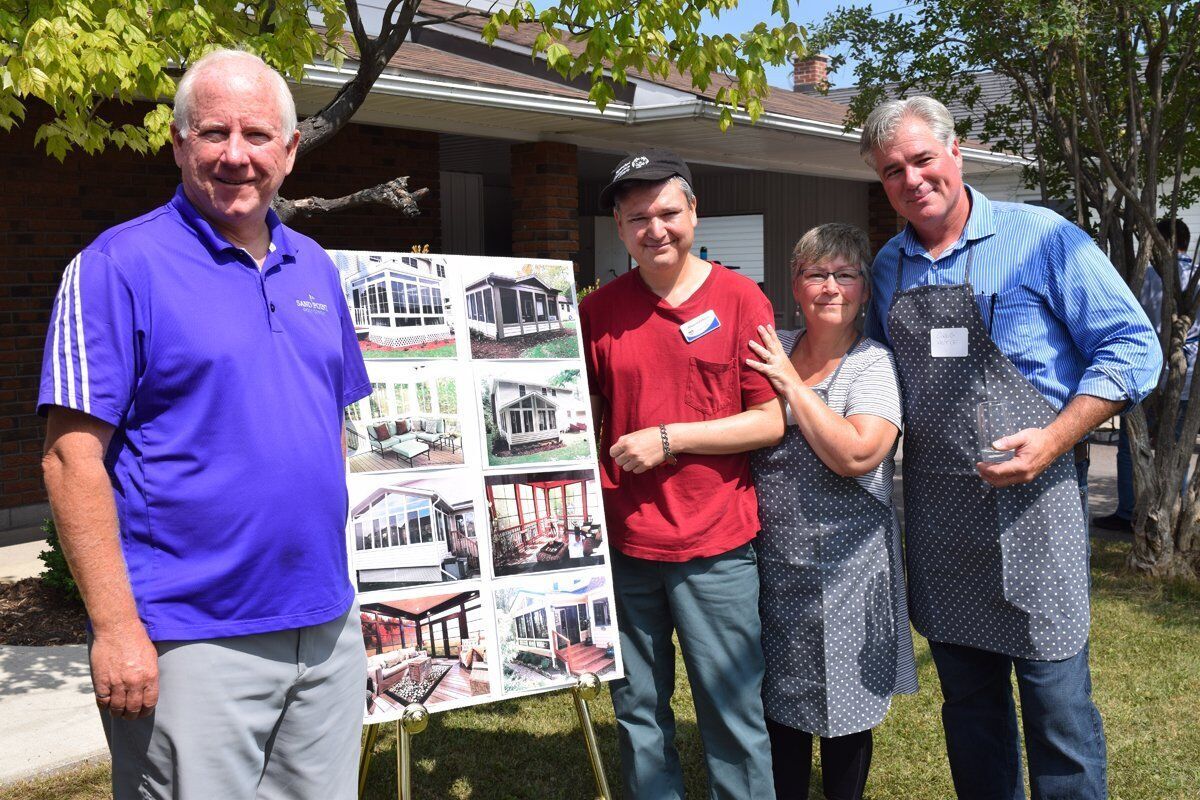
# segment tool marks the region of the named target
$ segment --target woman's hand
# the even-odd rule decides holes
[[[746,364],[763,375],[769,380],[776,392],[782,395],[791,387],[802,383],[789,358],[777,336],[773,327],[760,325],[757,330],[763,344],[750,340],[748,344],[751,350],[760,360],[746,359]]]

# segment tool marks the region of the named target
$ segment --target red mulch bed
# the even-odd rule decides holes
[[[86,614],[82,603],[66,596],[58,590],[45,585],[40,578],[27,578],[14,583],[0,584],[0,645],[43,646],[86,643]]]
[[[453,339],[433,341],[422,344],[407,345],[398,348],[380,345],[367,339],[359,340],[360,349],[364,351],[386,351],[386,352],[435,350],[455,343]]]

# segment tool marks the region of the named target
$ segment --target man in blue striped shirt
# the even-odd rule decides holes
[[[875,257],[868,333],[894,347],[904,391],[906,552],[913,622],[930,643],[945,698],[942,717],[956,793],[963,798],[1024,798],[1019,735],[1009,675],[1015,670],[1021,697],[1030,782],[1036,797],[1106,798],[1106,750],[1101,720],[1092,700],[1087,654],[1088,603],[1085,436],[1095,425],[1145,396],[1156,384],[1162,361],[1154,331],[1121,277],[1084,231],[1044,208],[991,201],[962,182],[962,160],[949,112],[935,99],[918,97],[884,103],[865,122],[860,151],[877,173],[892,205],[909,223]],[[1008,424],[989,433],[978,421],[997,412]]]

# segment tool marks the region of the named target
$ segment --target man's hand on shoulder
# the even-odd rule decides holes
[[[139,623],[122,630],[104,631],[96,629],[90,654],[92,678],[97,704],[114,716],[130,720],[148,716],[157,705],[159,692],[158,679],[157,650]]]
[[[619,438],[611,447],[609,453],[619,467],[627,472],[642,473],[654,468],[664,461],[664,455],[661,434],[657,427],[643,429],[629,433]]]
[[[983,480],[993,486],[1001,488],[1030,482],[1038,477],[1062,452],[1057,443],[1057,438],[1045,428],[1029,428],[995,441],[996,450],[1014,450],[1013,459],[998,463],[977,463],[977,469]]]

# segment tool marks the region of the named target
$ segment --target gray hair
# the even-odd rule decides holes
[[[926,122],[934,137],[949,148],[955,137],[954,120],[947,108],[937,100],[926,96],[914,96],[904,99],[885,102],[872,111],[863,126],[860,142],[860,155],[872,169],[876,167],[874,153],[876,149],[880,149],[891,141],[901,123],[906,119],[914,118]]]
[[[174,101],[173,122],[181,137],[185,139],[192,126],[191,112],[196,82],[201,75],[234,64],[242,68],[240,72],[249,73],[257,70],[265,76],[273,93],[280,112],[280,124],[284,139],[290,139],[297,126],[297,115],[294,100],[284,78],[257,55],[243,50],[227,49],[217,49],[208,53],[193,63],[178,82]]]
[[[695,205],[696,197],[692,188],[688,181],[678,174],[662,180],[654,181],[630,180],[618,185],[613,192],[613,209],[619,214],[621,201],[628,192],[636,188],[641,188],[647,186],[659,186],[671,183],[676,184],[684,195],[689,207]]]
[[[863,274],[865,283],[869,284],[871,275],[871,248],[867,234],[859,227],[843,223],[828,223],[811,228],[797,241],[792,254],[792,275],[793,281],[805,268],[841,258],[859,266]]]

